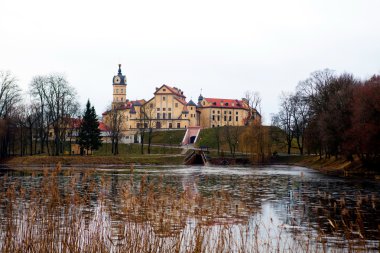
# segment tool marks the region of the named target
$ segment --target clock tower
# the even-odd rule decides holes
[[[126,101],[126,93],[127,83],[127,79],[125,75],[122,75],[121,68],[121,64],[119,64],[118,74],[113,77],[113,107],[115,107],[117,105],[121,105],[125,103]]]

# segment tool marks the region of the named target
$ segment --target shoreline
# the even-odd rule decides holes
[[[55,165],[59,163],[64,166],[101,165],[123,165],[127,166],[134,165],[178,165],[182,163],[184,156],[180,155],[167,154],[143,154],[145,155],[124,156],[118,155],[120,156],[33,156],[13,157],[1,160],[0,165],[9,166],[15,165],[20,166],[51,166]]]
[[[183,165],[184,155],[172,154],[143,154],[145,155],[121,156],[123,155],[113,156],[33,156],[13,157],[1,160],[0,165],[5,167],[20,166],[25,166],[42,167],[46,166],[53,167],[60,163],[63,166],[99,166],[99,165],[112,167],[117,166],[141,166],[168,165]],[[379,181],[380,177],[379,172],[372,170],[366,169],[358,159],[351,162],[341,158],[321,158],[318,156],[279,156],[271,159],[269,163],[257,164],[243,162],[241,164],[237,162],[232,164],[213,164],[211,165],[230,166],[240,165],[244,166],[267,165],[289,165],[305,167],[318,171],[325,174],[347,177],[348,176],[357,176],[372,177]],[[222,158],[212,158],[216,161]]]

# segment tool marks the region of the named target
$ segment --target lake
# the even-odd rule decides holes
[[[380,182],[357,178],[343,178],[325,175],[307,168],[290,166],[237,167],[193,166],[138,166],[132,167],[99,166],[89,168],[83,167],[41,168],[2,168],[0,186],[1,251],[56,251],[153,252],[294,252],[379,251],[380,191]]]

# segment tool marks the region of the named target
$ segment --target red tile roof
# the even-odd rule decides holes
[[[186,105],[187,104],[185,100],[177,98],[174,98],[174,99],[184,105]]]
[[[171,87],[165,84],[164,84],[159,88],[158,88],[156,92],[153,94],[156,94],[158,90],[159,90],[163,87],[165,86],[170,92],[176,95],[185,99],[186,98],[183,94],[183,91],[175,87]]]
[[[99,127],[100,131],[104,132],[102,131],[109,131],[110,130],[108,126],[102,122],[100,120],[99,125],[98,129]]]
[[[77,118],[70,118],[69,121],[69,126],[75,128],[73,129],[79,128],[80,128],[80,127],[82,120],[83,119]]]
[[[214,98],[204,98],[205,101],[211,104],[212,105],[206,105],[202,107],[216,107],[223,108],[242,109],[248,109],[246,104],[241,100],[232,99]]]

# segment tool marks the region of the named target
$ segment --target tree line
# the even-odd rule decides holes
[[[291,154],[291,148],[296,146],[301,154],[310,153],[318,154],[322,157],[344,156],[351,161],[356,154],[364,162],[371,164],[379,164],[380,148],[380,75],[375,75],[366,80],[360,80],[350,73],[336,74],[333,70],[327,69],[311,73],[308,79],[299,82],[294,92],[290,93],[282,92],[279,112],[272,117],[272,124],[282,129],[286,136],[287,152]]]
[[[73,131],[78,131],[76,118],[81,114],[80,107],[77,98],[77,94],[74,87],[72,87],[64,76],[59,74],[51,74],[42,76],[35,76],[30,83],[26,94],[23,94],[18,84],[18,79],[9,72],[4,71],[0,71],[0,158],[7,157],[13,155],[32,155],[45,153],[49,155],[60,155],[67,151],[67,144],[71,148],[71,143],[76,141]],[[89,147],[88,142],[82,140],[81,146]]]

